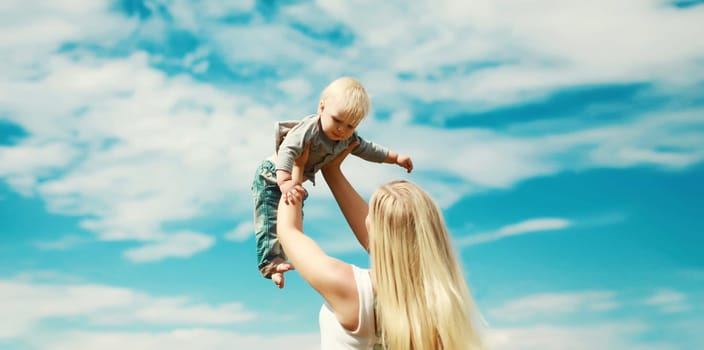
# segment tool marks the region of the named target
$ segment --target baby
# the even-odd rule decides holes
[[[348,77],[343,77],[333,81],[323,91],[320,98],[317,114],[306,117],[298,122],[286,122],[278,123],[276,142],[276,155],[264,160],[257,169],[252,186],[254,201],[254,220],[258,267],[263,277],[271,279],[281,289],[284,284],[283,272],[291,268],[278,241],[276,233],[276,223],[278,203],[282,195],[286,196],[293,195],[294,188],[307,180],[315,184],[315,174],[328,162],[332,160],[354,142],[360,142],[351,153],[357,156],[371,162],[398,164],[410,173],[414,167],[410,157],[392,151],[375,143],[362,139],[355,131],[360,122],[365,118],[370,108],[370,100],[363,85],[355,79]],[[303,152],[308,143],[310,143],[308,160],[303,168],[303,179],[292,179],[292,170],[295,161]]]

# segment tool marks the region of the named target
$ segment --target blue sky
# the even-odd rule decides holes
[[[704,41],[703,1],[630,0],[622,1],[424,1],[404,2],[123,0],[119,1],[9,1],[0,4],[0,275],[0,348],[9,350],[168,349],[180,350],[245,348],[307,350],[318,349],[317,315],[322,299],[293,272],[282,291],[259,277],[255,264],[249,185],[257,163],[272,151],[274,121],[300,118],[315,111],[319,91],[334,78],[349,74],[363,81],[373,98],[373,111],[357,130],[363,136],[413,157],[416,168],[410,175],[395,167],[348,159],[343,169],[365,197],[387,180],[405,178],[424,186],[442,207],[477,303],[488,322],[487,341],[491,349],[692,349],[704,347],[704,259],[702,254],[704,223]],[[324,182],[319,180],[306,204],[305,228],[331,255],[367,267],[369,261],[354,241]]]

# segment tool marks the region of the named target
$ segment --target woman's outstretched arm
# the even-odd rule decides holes
[[[369,251],[369,239],[366,225],[365,223],[368,212],[368,204],[351,185],[340,169],[340,165],[345,158],[358,144],[358,142],[352,144],[349,148],[335,159],[322,168],[323,175],[331,191],[346,219],[349,225],[353,231],[358,241],[367,252]]]
[[[290,261],[305,281],[311,285],[330,305],[341,325],[348,330],[356,329],[358,322],[359,301],[352,266],[337,259],[328,256],[313,239],[304,234],[302,227],[302,187],[300,191],[294,191],[294,197],[288,198],[282,198],[279,204],[277,216],[277,232],[280,243]],[[307,149],[303,156],[298,162],[304,161],[307,156]],[[299,171],[295,166],[293,172]]]

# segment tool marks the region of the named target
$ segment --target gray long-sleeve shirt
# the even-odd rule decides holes
[[[306,144],[311,140],[311,145],[308,160],[304,168],[304,176],[315,185],[315,175],[325,164],[334,159],[352,143],[356,140],[360,141],[359,145],[351,153],[368,161],[381,163],[385,160],[389,152],[388,148],[363,139],[355,133],[349,138],[345,140],[335,141],[328,138],[321,129],[318,115],[311,115],[303,119],[287,133],[277,152],[276,169],[291,172],[295,161],[302,153]]]

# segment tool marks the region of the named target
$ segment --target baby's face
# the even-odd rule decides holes
[[[324,103],[321,103],[320,110],[320,119],[323,132],[330,139],[336,141],[349,139],[352,136],[357,126],[356,124],[352,124],[351,118],[340,112],[335,101],[331,99],[327,99]]]

